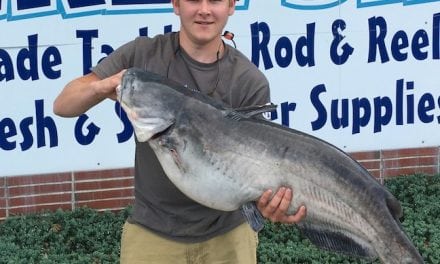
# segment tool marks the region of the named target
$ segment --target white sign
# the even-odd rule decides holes
[[[237,47],[262,70],[270,81],[272,101],[279,106],[274,121],[324,139],[347,151],[356,151],[413,147],[436,146],[440,144],[439,130],[440,116],[440,2],[408,1],[403,2],[367,0],[352,1],[300,0],[266,1],[242,0],[237,2],[237,11],[230,19],[226,29],[234,33]],[[70,171],[104,169],[133,166],[134,144],[132,131],[126,120],[112,101],[108,100],[78,118],[59,118],[52,113],[53,100],[69,80],[89,72],[90,68],[118,47],[140,35],[150,36],[179,29],[179,19],[173,14],[170,0],[96,0],[90,1],[13,0],[0,2],[0,176]]]

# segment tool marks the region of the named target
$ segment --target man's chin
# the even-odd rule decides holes
[[[205,45],[213,41],[221,35],[206,34],[202,35],[198,34],[200,35],[195,36],[195,41],[200,45]]]

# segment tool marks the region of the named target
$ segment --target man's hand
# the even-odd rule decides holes
[[[295,214],[291,215],[286,214],[291,202],[292,198],[292,190],[288,188],[282,187],[278,189],[278,190],[272,198],[272,190],[266,190],[257,202],[257,207],[261,214],[266,218],[273,222],[278,222],[288,224],[292,224],[297,223],[304,219],[306,215],[306,210],[305,206],[301,206]]]
[[[118,99],[117,98],[116,91],[116,87],[121,84],[122,77],[124,73],[127,70],[122,70],[122,71],[102,80],[99,80],[99,81],[95,83],[94,87],[97,94],[102,97],[107,98],[114,100]]]

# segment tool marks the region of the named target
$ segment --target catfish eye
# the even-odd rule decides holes
[[[135,81],[132,81],[130,87],[130,89],[132,93],[138,90],[137,86]]]
[[[137,91],[139,91],[141,86],[139,82],[137,81],[133,81],[132,84],[132,90]]]

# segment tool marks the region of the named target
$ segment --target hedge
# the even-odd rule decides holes
[[[119,212],[101,212],[88,208],[79,208],[73,211],[64,211],[48,212],[29,215],[10,217],[0,224],[0,263],[57,263],[119,263],[119,255],[121,228],[130,211],[129,207]],[[440,204],[437,199],[440,195],[440,175],[412,175],[398,177],[386,180],[385,184],[401,203],[404,211],[402,226],[427,263],[440,263]],[[275,224],[267,222],[264,229],[259,235],[258,259],[260,263],[274,263],[278,264],[287,263],[356,263],[363,264],[380,262],[368,262],[361,259],[352,258],[321,250],[312,245],[294,226]]]

